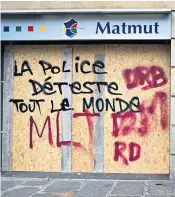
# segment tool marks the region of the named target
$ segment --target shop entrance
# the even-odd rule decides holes
[[[13,105],[12,126],[12,171],[18,171],[74,172],[93,172],[116,173],[140,173],[169,174],[169,95],[170,85],[169,81],[170,71],[170,49],[169,45],[161,44],[98,44],[96,45],[13,45],[7,49],[14,53],[13,59],[14,65],[13,92],[13,96],[10,101]]]

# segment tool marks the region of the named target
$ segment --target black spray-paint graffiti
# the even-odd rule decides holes
[[[74,67],[76,68],[74,69],[76,73],[80,73],[88,74],[92,72],[92,73],[97,74],[107,74],[107,72],[104,72],[105,66],[105,64],[101,61],[98,60],[96,61],[92,64],[88,60],[84,60],[80,63],[79,64],[80,59],[81,58],[77,56],[75,59],[76,61]],[[54,66],[50,63],[44,60],[40,60],[39,63],[40,64],[43,70],[44,75],[48,74],[45,72],[50,70],[52,74],[57,74],[61,72],[72,72],[71,70],[66,68],[66,61],[63,61],[61,69],[59,66]],[[21,68],[21,72],[18,72],[17,69],[17,64],[16,60],[15,63],[14,76],[23,76],[23,73],[26,72],[30,72],[31,75],[33,75],[33,74],[28,61],[26,60],[22,62]],[[100,70],[102,71],[99,71]]]
[[[41,109],[40,105],[43,101],[44,102],[46,101],[43,99],[30,99],[29,102],[31,103],[27,104],[25,103],[23,99],[10,99],[10,103],[11,101],[14,105],[15,104],[17,112],[21,112],[24,113],[28,111],[33,112],[34,112],[37,107],[39,111],[41,114]]]
[[[105,111],[109,111],[109,110],[113,112],[119,113],[123,113],[128,110],[129,110],[135,113],[140,112],[141,112],[140,107],[140,102],[138,97],[134,97],[128,102],[120,98],[110,99],[106,98],[106,99],[99,98],[95,100],[94,97],[90,97],[88,103],[86,98],[83,98],[83,112],[87,109],[92,109],[94,113],[99,112]],[[118,112],[116,109],[118,105],[119,108]]]
[[[43,93],[46,95],[51,95],[56,93],[57,92],[62,95],[63,90],[65,87],[65,86],[69,87],[70,90],[72,94],[93,94],[94,92],[95,89],[97,93],[101,93],[103,88],[106,87],[109,94],[116,95],[121,95],[123,94],[116,92],[118,91],[118,87],[117,83],[113,82],[109,82],[111,83],[100,81],[102,82],[89,82],[89,81],[81,83],[77,81],[71,83],[63,82],[54,82],[53,84],[49,81],[47,81],[51,79],[51,77],[47,77],[49,78],[46,78],[43,84],[35,80],[30,79],[29,82],[30,83],[31,83],[33,90],[32,96],[35,96],[41,93]]]
[[[98,81],[87,81],[83,83],[76,81],[69,83],[62,81],[57,81],[51,82],[52,80],[51,76],[48,76],[43,82],[31,79],[29,79],[29,83],[32,88],[31,96],[42,95],[49,96],[55,94],[63,95],[64,87],[74,95],[85,94],[83,95],[89,94],[93,95],[94,94],[99,95],[106,91],[111,95],[117,96],[116,98],[108,99],[90,97],[88,99],[84,97],[82,100],[82,110],[84,113],[86,109],[91,109],[94,113],[97,112],[110,111],[118,113],[123,113],[129,110],[135,113],[140,112],[140,102],[138,97],[134,97],[127,101],[118,97],[122,95],[119,91],[119,87],[117,83],[113,81],[112,82]],[[105,64],[101,61],[96,61],[92,63],[88,60],[82,60],[80,63],[80,58],[78,55],[75,59],[75,63],[71,69],[68,66],[66,61],[63,61],[61,66],[53,66],[49,61],[41,60],[38,62],[42,69],[44,75],[48,75],[49,73],[54,75],[65,72],[73,72],[87,74],[91,73],[104,75],[108,73],[105,70]],[[9,99],[16,107],[17,112],[21,112],[24,113],[28,111],[33,112],[38,109],[41,114],[41,107],[45,101],[44,99],[29,99],[29,103],[23,99]],[[53,100],[50,99],[51,113],[62,111],[74,110],[71,105],[68,98],[63,98],[59,104],[55,104]],[[26,59],[22,64],[19,72],[18,69],[17,63],[15,60],[14,71],[14,77],[20,77],[24,76],[27,71],[29,75],[34,75],[29,63]]]

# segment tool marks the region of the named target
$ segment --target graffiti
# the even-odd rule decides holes
[[[155,112],[158,102],[160,106],[161,118],[160,122],[161,122],[162,129],[166,129],[168,126],[168,118],[167,120],[168,114],[168,107],[167,109],[168,103],[168,98],[166,93],[164,92],[156,92],[156,93],[153,100],[152,101],[151,105],[148,108],[148,110],[149,114],[153,115],[157,115],[156,114]]]
[[[168,101],[167,94],[164,92],[156,92],[153,98],[151,105],[146,107],[143,103],[140,108],[142,113],[136,114],[131,111],[126,112],[122,114],[112,113],[111,116],[113,123],[113,129],[112,134],[114,137],[118,137],[120,135],[127,135],[131,132],[136,132],[141,136],[145,136],[148,132],[148,125],[150,125],[149,120],[150,122],[151,118],[150,116],[155,116],[156,114],[156,110],[158,103],[160,106],[160,124],[163,130],[167,128],[168,126],[168,118],[167,120],[168,114],[168,108],[167,110]],[[138,122],[140,122],[140,126],[136,126],[138,125]]]
[[[107,111],[109,111],[109,109],[114,112],[119,113],[123,113],[128,110],[130,110],[134,113],[141,112],[140,107],[140,102],[138,97],[134,97],[128,102],[120,98],[111,99],[111,102],[107,97],[105,100],[101,98],[99,98],[95,100],[94,97],[90,97],[89,101],[88,103],[86,98],[83,98],[83,111],[85,111],[87,109],[92,109],[94,113],[97,109],[98,112]],[[119,107],[119,111],[116,110],[116,105],[120,106]]]
[[[28,61],[24,60],[19,71],[17,68],[17,63],[15,60],[14,71],[14,77],[23,77],[27,71],[30,77],[28,81],[32,89],[31,96],[33,98],[36,96],[41,96],[44,98],[37,99],[30,99],[26,101],[22,98],[14,99],[10,99],[10,102],[14,104],[17,112],[25,113],[28,112],[32,113],[38,110],[42,115],[42,109],[45,105],[45,98],[49,99],[49,106],[50,113],[55,113],[56,119],[54,123],[49,114],[46,118],[41,129],[38,128],[37,122],[39,118],[34,119],[30,113],[29,122],[29,146],[32,150],[34,146],[34,141],[36,137],[42,138],[45,131],[48,135],[48,144],[52,146],[56,145],[57,149],[63,146],[72,146],[87,151],[84,144],[82,142],[66,141],[62,141],[60,135],[60,116],[61,112],[70,111],[75,110],[68,98],[64,98],[60,101],[55,102],[50,96],[56,94],[63,95],[64,90],[69,91],[70,95],[84,95],[81,101],[82,110],[78,113],[72,113],[72,121],[75,121],[79,118],[85,118],[86,120],[88,131],[88,150],[90,155],[91,161],[94,161],[94,154],[93,150],[94,146],[94,135],[93,131],[94,127],[94,120],[100,118],[102,112],[111,112],[109,116],[112,122],[112,127],[111,136],[115,139],[119,136],[128,136],[133,132],[137,133],[139,137],[143,137],[149,134],[152,122],[156,117],[162,132],[168,128],[168,100],[167,93],[163,91],[156,91],[148,104],[146,100],[141,101],[137,95],[127,99],[121,98],[123,94],[120,89],[119,84],[114,81],[87,81],[83,82],[75,81],[69,83],[65,81],[53,81],[53,79],[50,75],[57,75],[61,73],[65,73],[72,72],[84,74],[86,75],[92,73],[96,75],[106,75],[105,68],[105,64],[101,61],[90,62],[89,60],[82,60],[78,55],[75,59],[75,63],[70,67],[65,60],[61,65],[53,65],[49,62],[41,59],[38,63],[45,78],[43,82],[32,78],[34,74]],[[158,66],[138,66],[133,69],[126,69],[122,72],[127,89],[131,89],[138,88],[140,85],[142,90],[146,90],[160,87],[166,84],[168,80],[163,69]],[[142,147],[137,143],[132,141],[130,142],[120,141],[116,140],[114,144],[113,157],[114,162],[121,160],[124,165],[128,165],[132,162],[139,160],[142,155]],[[96,97],[96,95],[101,95],[106,91],[112,98]],[[53,141],[53,123],[56,127],[56,137]],[[87,99],[86,95],[91,95]]]
[[[141,112],[141,108],[139,99],[138,97],[134,97],[128,102],[120,98],[117,98],[109,100],[108,98],[105,99],[99,98],[95,100],[94,97],[90,97],[88,100],[85,98],[82,99],[82,103],[83,107],[82,108],[84,113],[86,109],[92,110],[95,114],[95,112],[110,111],[110,110],[117,113],[117,114],[126,112],[128,110],[133,112],[134,113]],[[24,113],[28,111],[30,112],[34,112],[37,108],[39,111],[41,115],[41,102],[45,102],[45,100],[43,99],[29,99],[30,104],[25,104],[27,103],[23,100],[25,99],[10,99],[9,102],[11,102],[15,105],[17,112],[21,112]],[[65,111],[74,110],[74,108],[72,108],[68,99],[69,98],[65,98],[61,100],[61,102],[57,108],[55,107],[54,102],[53,100],[50,100],[51,105],[51,109],[50,112],[53,113],[59,111]],[[118,112],[117,110],[117,105],[119,108]]]
[[[124,154],[124,153],[127,149],[127,146],[125,142],[115,142],[114,145],[114,161],[118,162],[119,160],[120,157],[125,165],[129,165],[128,160],[130,161],[132,161],[130,162],[135,161],[139,159],[141,155],[141,149],[140,145],[134,142],[130,142],[128,146],[129,152],[129,158],[127,159],[127,158]]]
[[[33,74],[33,73],[30,67],[29,62],[25,60],[25,62],[24,60],[21,66],[21,72],[18,72],[17,69],[17,63],[15,60],[14,71],[14,75],[15,77],[19,76],[23,76],[24,72],[29,72],[32,76]]]
[[[157,115],[156,110],[158,105],[160,105],[160,118],[159,123],[162,127],[162,131],[166,129],[168,126],[168,108],[167,110],[168,101],[167,94],[164,92],[156,92],[154,96],[150,105],[146,106],[143,104],[140,105],[141,113],[137,114],[132,112],[133,111],[128,111],[122,114],[112,113],[111,116],[113,123],[113,127],[112,136],[116,138],[120,135],[129,135],[130,132],[136,132],[138,133],[140,137],[144,137],[149,131],[149,125],[151,125],[154,118],[151,116],[155,116]],[[127,157],[122,153],[127,150],[126,146],[127,147],[125,142],[115,142],[114,159],[116,162],[121,158],[124,164],[128,166],[128,161]],[[136,143],[133,142],[129,143],[129,161],[135,161],[139,159],[141,154],[141,146]],[[136,149],[135,152],[135,156],[134,153],[134,149]],[[140,124],[137,123],[139,122]]]
[[[78,56],[76,57],[75,58],[76,62],[74,66],[75,72],[77,73],[81,73],[79,72],[86,74],[92,73],[97,74],[106,74],[108,73],[104,71],[105,67],[105,65],[102,61],[98,60],[91,64],[89,60],[82,60],[80,63],[80,57]],[[67,72],[71,72],[71,70],[65,67],[68,67],[67,62],[65,61],[62,62],[62,66],[61,67],[57,66],[53,66],[50,62],[43,60],[39,60],[39,64],[42,68],[44,75],[45,75],[49,74],[45,71],[51,71],[52,74],[57,74],[63,72],[61,73]],[[21,66],[21,72],[18,72],[17,69],[17,61],[15,61],[14,70],[14,76],[16,77],[23,76],[24,71],[25,72],[29,72],[32,76],[33,74],[33,73],[29,63],[27,60],[24,60]]]
[[[63,82],[54,82],[52,83],[48,81],[49,79],[50,81],[51,77],[47,77],[49,78],[46,78],[43,84],[41,82],[37,82],[36,80],[29,79],[29,83],[32,85],[33,91],[32,96],[35,96],[40,94],[41,93],[45,94],[46,95],[51,95],[56,93],[57,92],[61,95],[62,95],[63,89],[67,87],[68,87],[72,94],[92,94],[94,93],[94,89],[96,89],[97,93],[101,93],[103,88],[105,87],[109,94],[114,95],[122,95],[122,94],[118,92],[118,87],[117,83],[113,82],[109,82],[111,83],[101,81],[97,82],[91,82],[89,81],[81,83],[77,81],[71,83]]]
[[[42,133],[39,133],[39,129],[38,129],[37,125],[32,116],[31,115],[29,121],[30,123],[29,129],[30,128],[29,140],[30,138],[29,142],[29,146],[32,150],[33,148],[33,126],[35,126],[36,132],[39,138],[41,138],[43,135],[44,130],[47,124],[48,126],[48,140],[50,145],[53,145],[52,133],[51,122],[50,116],[47,116],[47,117],[44,124],[42,129],[41,132]],[[60,112],[57,112],[56,121],[56,134],[57,132],[56,139],[56,143],[57,147],[61,147],[61,145],[67,146],[71,146],[71,144],[76,147],[81,148],[83,148],[82,144],[78,142],[64,141],[60,141],[60,137],[59,120]]]
[[[43,71],[45,75],[47,74],[46,71],[49,70],[50,70],[52,74],[56,74],[60,73],[61,70],[60,69],[58,66],[52,66],[51,63],[48,62],[43,60],[40,60],[39,63],[42,67]],[[70,72],[69,68],[68,70],[65,69],[66,61],[63,61],[62,70],[62,72]]]
[[[56,108],[58,109],[54,108],[54,103],[52,99],[51,101],[51,113],[53,113],[59,111],[66,111],[73,110],[75,109],[71,108],[69,101],[67,98],[64,98],[60,104],[60,108]]]
[[[93,141],[94,143],[93,134],[93,128],[94,128],[93,124],[92,117],[98,117],[101,115],[98,113],[91,113],[87,110],[86,109],[84,113],[75,113],[73,116],[73,118],[84,117],[86,117],[88,126],[89,136],[89,145],[88,149],[90,152],[90,156],[92,160],[90,161],[93,161],[93,143],[94,145]]]
[[[40,104],[43,102],[45,102],[45,100],[43,99],[30,99],[29,102],[31,103],[27,104],[25,103],[23,99],[10,99],[9,102],[13,102],[11,103],[15,104],[17,112],[26,113],[24,112],[31,111],[29,112],[34,112],[37,105],[37,107],[41,115],[41,108]]]
[[[137,114],[132,111],[128,111],[124,113],[120,114],[116,113],[111,113],[111,117],[113,122],[113,127],[112,136],[116,138],[120,135],[127,135],[131,132],[137,132],[141,137],[145,136],[148,132],[148,125],[151,123],[148,117],[156,114],[156,109],[159,102],[160,108],[160,124],[162,127],[162,129],[166,129],[168,126],[167,118],[168,114],[167,106],[168,102],[167,96],[165,92],[156,92],[150,105],[148,106],[140,105],[141,113]],[[128,161],[135,161],[139,159],[141,153],[141,149],[140,145],[134,142],[129,143],[128,147],[129,147],[129,160],[123,153],[127,148],[126,144],[123,142],[115,142],[114,161],[118,161],[120,157],[124,164],[128,165]],[[88,150],[89,150],[92,158],[93,154],[93,124],[92,117],[99,117],[101,113],[90,113],[86,108],[85,112],[79,113],[74,113],[72,118],[86,117],[88,126],[89,134],[89,145]],[[33,125],[35,126],[37,133],[38,137],[42,137],[46,124],[48,124],[48,140],[50,145],[53,145],[51,126],[50,117],[48,116],[45,121],[41,134],[39,134],[38,128],[32,116],[30,118],[30,148],[33,148],[33,142],[32,144],[33,134]],[[57,112],[56,125],[57,130],[57,134],[56,141],[57,147],[61,147],[61,145],[71,146],[72,145],[76,147],[83,148],[83,145],[79,142],[64,141],[60,141],[59,126],[59,118],[60,112]],[[138,119],[140,122],[140,126],[136,127]],[[120,124],[117,122],[120,121]],[[139,118],[136,116],[140,116]]]
[[[42,138],[44,130],[45,130],[47,124],[48,128],[48,141],[50,145],[53,145],[52,132],[51,121],[50,116],[47,116],[44,123],[44,124],[40,134],[39,131],[39,130],[37,125],[32,116],[30,116],[29,123],[30,121],[30,126],[29,146],[32,150],[33,148],[33,128],[35,125],[35,129],[37,134],[39,138]],[[101,115],[98,113],[91,113],[87,110],[84,111],[86,112],[80,113],[75,113],[73,114],[73,118],[84,117],[86,117],[87,122],[88,126],[89,134],[89,150],[90,148],[92,155],[93,153],[93,126],[94,128],[93,124],[92,117],[98,117]],[[57,132],[56,139],[56,143],[57,147],[61,147],[61,145],[70,146],[72,145],[79,148],[84,148],[82,144],[78,142],[66,141],[60,141],[60,135],[59,122],[60,112],[57,112],[56,121],[56,134]]]
[[[29,146],[31,148],[33,148],[33,125],[35,126],[38,137],[41,138],[43,134],[44,130],[46,126],[47,123],[48,127],[48,136],[49,144],[52,145],[53,145],[52,133],[51,128],[51,121],[49,116],[48,115],[46,119],[43,127],[41,133],[39,133],[39,131],[35,121],[34,122],[33,117],[30,117],[30,121],[29,119],[30,125],[30,139],[29,137],[30,141]]]
[[[86,81],[82,83],[75,81],[71,83],[56,81],[52,82],[51,75],[42,82],[37,81],[33,79],[29,79],[29,84],[31,84],[32,90],[32,96],[35,96],[43,94],[49,96],[57,93],[60,95],[62,95],[65,88],[72,94],[76,95],[81,94],[100,94],[106,91],[111,95],[122,96],[122,93],[119,92],[119,88],[117,83],[113,81],[112,82],[98,81]],[[128,102],[123,99],[117,97],[117,98],[111,100],[107,98],[104,100],[100,98],[95,100],[92,96],[89,101],[85,98],[82,99],[82,110],[84,113],[86,109],[92,110],[94,113],[99,112],[111,110],[112,112],[123,113],[128,110],[130,110],[135,113],[140,112],[139,107],[140,109],[140,103],[139,98],[135,96]],[[75,71],[80,73],[87,74],[92,72],[95,74],[108,74],[104,70],[106,65],[101,61],[96,61],[93,63],[89,63],[91,62],[87,60],[83,60],[79,64],[80,58],[78,55],[75,59],[76,60],[75,67]],[[57,74],[61,72],[71,72],[71,70],[66,67],[67,62],[63,61],[61,69],[59,66],[54,66],[49,62],[44,60],[40,60],[39,63],[45,76],[49,70],[53,74]],[[59,111],[63,111],[74,110],[70,104],[68,98],[63,98],[60,104],[60,107],[55,107],[53,99],[50,101],[51,111],[49,112],[53,113]],[[19,104],[20,112],[24,113],[28,111],[28,108],[30,108],[29,111],[32,112],[38,108],[33,107],[33,110],[25,104],[23,98],[19,98],[15,100],[9,100],[16,105],[17,111],[19,113],[18,106],[18,102],[22,102]],[[17,63],[15,60],[15,72],[14,76],[23,76],[24,72],[29,72],[31,76],[33,73],[28,61],[26,59],[21,66],[21,73],[17,73]],[[40,101],[44,102],[44,99],[39,99],[41,100],[36,103],[41,114]],[[117,111],[116,106],[117,104],[119,107],[119,111]]]
[[[158,66],[144,67],[146,66],[139,66],[133,69],[126,69],[123,71],[123,75],[125,80],[126,85],[128,89],[132,89],[138,87],[139,85],[142,86],[146,84],[146,86],[142,87],[142,90],[147,90],[152,88],[156,88],[162,86],[166,84],[168,80],[163,69],[164,68],[162,68]]]
[[[28,111],[32,113],[35,112],[36,109],[38,109],[41,115],[41,103],[43,103],[46,101],[43,99],[29,99],[29,103],[30,102],[28,105],[24,99],[10,99],[9,102],[11,102],[15,105],[17,112],[19,112],[24,113]],[[54,109],[54,105],[53,100],[49,101],[51,102],[51,113],[53,113],[58,111],[62,111],[75,110],[72,108],[70,108],[69,100],[66,98],[62,100],[60,104],[60,108],[56,109],[55,107]]]

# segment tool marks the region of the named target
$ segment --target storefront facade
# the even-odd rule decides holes
[[[78,12],[74,9],[62,10],[43,13],[37,10],[26,13],[18,11],[14,13],[5,11],[2,15],[1,37],[4,47],[3,56],[3,94],[2,133],[2,171],[77,172],[108,173],[153,174],[167,174],[174,179],[175,141],[173,117],[173,85],[172,80],[174,72],[172,62],[172,13],[170,9],[134,9],[84,9]]]

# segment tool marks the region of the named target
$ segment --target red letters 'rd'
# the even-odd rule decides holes
[[[125,142],[121,142],[121,141],[119,142],[115,142],[114,147],[114,161],[118,162],[119,160],[119,158],[121,158],[124,164],[127,165],[128,165],[128,160],[124,153],[127,149],[127,146]],[[141,149],[140,145],[134,142],[130,142],[132,143],[129,143],[129,150],[128,148],[129,154],[129,161],[135,161],[139,159],[141,154]]]

